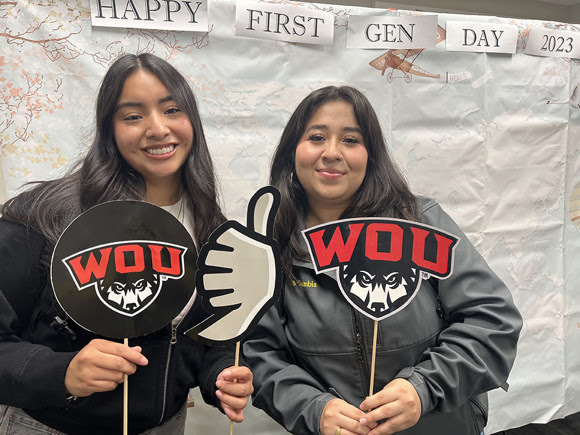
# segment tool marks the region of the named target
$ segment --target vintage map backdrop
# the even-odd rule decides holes
[[[231,218],[244,220],[246,203],[255,191],[267,182],[269,158],[293,107],[310,91],[322,85],[346,83],[363,89],[379,113],[389,144],[416,192],[437,198],[511,289],[525,320],[509,392],[492,391],[488,433],[533,422],[545,422],[580,410],[580,228],[571,221],[580,214],[580,175],[580,62],[576,60],[529,56],[522,53],[530,28],[537,26],[579,31],[577,26],[551,22],[442,14],[437,18],[443,30],[447,20],[481,21],[514,24],[519,28],[518,50],[515,55],[446,52],[444,41],[416,57],[413,63],[438,78],[406,76],[372,61],[386,54],[386,50],[345,49],[348,14],[401,15],[409,12],[316,4],[303,5],[335,13],[335,33],[333,46],[318,46],[234,37],[235,0],[209,0],[210,32],[198,33],[91,28],[89,0],[1,0],[0,9],[0,202],[15,194],[25,181],[52,178],[62,174],[83,152],[92,131],[95,92],[108,64],[123,52],[152,52],[172,62],[188,77],[197,96],[210,147],[216,163],[227,214]],[[235,434],[285,433],[259,411],[249,409],[247,421],[236,426]],[[216,422],[203,416],[215,412],[198,400],[189,413],[189,429]],[[228,428],[228,420],[222,416],[224,431]]]

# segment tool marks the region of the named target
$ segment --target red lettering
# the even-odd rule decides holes
[[[143,249],[142,247],[136,244],[129,245],[118,246],[115,250],[115,264],[117,272],[122,273],[127,273],[140,272],[145,269],[145,265]],[[126,265],[126,258],[125,253],[133,251],[134,257],[134,265],[130,266]]]
[[[74,274],[78,280],[81,287],[85,285],[91,281],[91,276],[94,276],[96,280],[101,279],[105,276],[112,248],[108,247],[100,250],[101,258],[99,263],[92,252],[90,254],[85,267],[82,266],[81,261],[82,254],[68,261],[68,264],[72,267]]]
[[[183,250],[175,248],[170,247],[166,247],[170,255],[170,266],[168,267],[162,265],[161,256],[161,252],[164,247],[160,245],[148,245],[151,251],[152,257],[152,265],[153,269],[161,274],[168,275],[177,276],[181,275],[182,270],[181,265],[180,257],[183,251]]]
[[[421,269],[435,272],[443,276],[447,275],[449,272],[449,257],[450,247],[454,240],[435,233],[434,234],[437,241],[437,251],[436,262],[429,261],[424,258],[425,254],[425,245],[427,236],[431,232],[415,227],[411,227],[414,236],[413,241],[412,260]]]
[[[372,260],[387,261],[397,262],[401,260],[404,234],[403,230],[399,225],[382,223],[373,223],[368,225],[366,232],[366,241],[365,252],[367,257]],[[378,236],[380,232],[387,233],[391,233],[390,242],[390,248],[388,252],[378,252]]]
[[[340,262],[342,263],[350,261],[351,257],[364,224],[360,223],[361,224],[349,224],[350,233],[345,245],[339,226],[337,226],[328,246],[325,246],[322,238],[325,230],[317,231],[309,234],[315,253],[317,259],[320,267],[328,266],[332,261],[335,254]]]

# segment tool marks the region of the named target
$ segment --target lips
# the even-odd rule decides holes
[[[345,172],[336,169],[330,168],[320,168],[315,170],[323,176],[334,178],[340,177],[341,176],[345,174]]]
[[[172,153],[175,150],[176,146],[175,144],[169,144],[167,145],[159,146],[147,148],[145,150],[146,153],[152,155],[159,156]]]

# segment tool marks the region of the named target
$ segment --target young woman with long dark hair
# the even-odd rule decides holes
[[[281,191],[281,204],[275,223],[274,236],[280,243],[286,280],[280,303],[265,315],[244,345],[244,355],[254,374],[254,405],[262,409],[292,433],[334,435],[402,433],[412,435],[480,435],[487,420],[487,391],[502,386],[514,361],[522,319],[505,284],[496,276],[459,228],[434,200],[415,196],[388,152],[376,114],[366,97],[355,88],[330,86],[313,91],[297,107],[286,126],[272,160],[269,182]],[[379,322],[373,395],[369,397],[374,320],[350,305],[340,291],[337,275],[326,272],[317,274],[301,230],[341,219],[383,217],[409,220],[437,228],[461,238],[455,249],[453,272],[446,280],[424,279],[416,293],[401,310]],[[407,297],[405,282],[400,273],[393,282],[381,275],[376,281],[384,294],[396,286],[396,297]],[[368,281],[376,279],[369,268]],[[420,278],[409,273],[407,280]]]
[[[252,387],[252,375],[248,367],[234,367],[234,350],[229,348],[209,348],[186,337],[182,334],[203,319],[199,302],[193,300],[170,325],[156,332],[131,340],[132,347],[98,337],[68,320],[55,298],[50,280],[50,260],[55,243],[68,225],[83,212],[96,205],[112,200],[143,200],[165,208],[180,219],[199,248],[207,241],[211,232],[225,220],[218,202],[213,166],[193,92],[184,77],[169,63],[151,54],[123,55],[111,65],[102,82],[97,96],[95,137],[85,156],[69,174],[59,179],[37,183],[5,204],[0,221],[0,397],[0,433],[21,433],[34,427],[47,433],[98,434],[121,432],[123,388],[118,388],[125,375],[129,375],[129,430],[133,433],[168,434],[183,433],[185,425],[185,406],[190,388],[200,385],[205,401],[221,408],[232,421],[240,421]]]

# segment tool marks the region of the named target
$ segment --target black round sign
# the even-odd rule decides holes
[[[62,234],[54,250],[51,267],[51,276],[54,292],[59,303],[69,316],[82,327],[97,334],[112,338],[132,338],[153,332],[166,325],[181,312],[192,296],[195,289],[197,254],[192,238],[185,228],[173,215],[157,206],[142,201],[115,201],[101,204],[89,209],[73,221]]]

